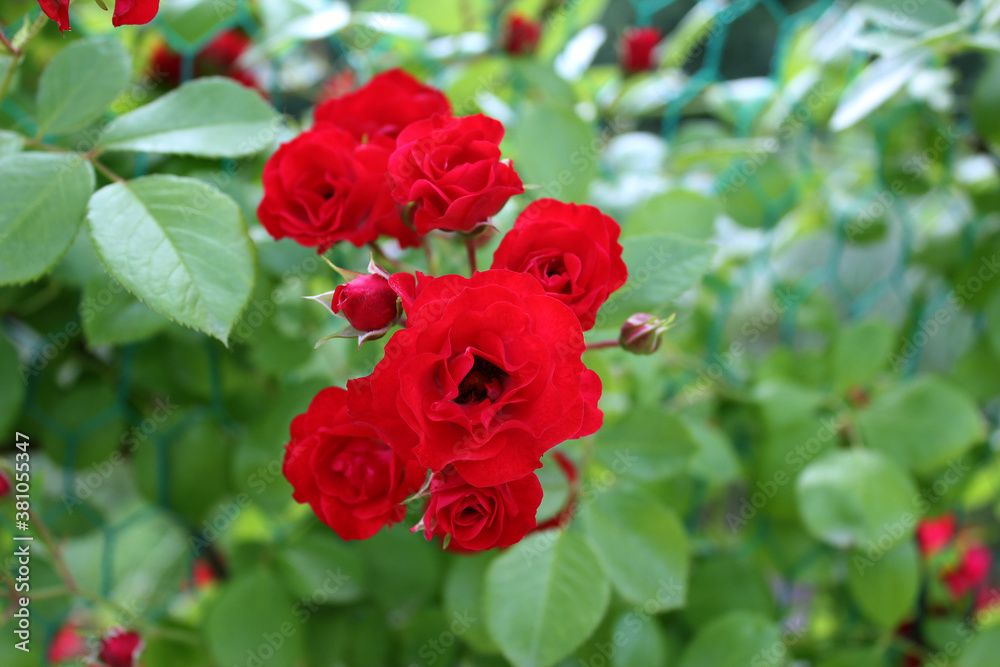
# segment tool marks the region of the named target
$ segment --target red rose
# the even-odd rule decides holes
[[[664,37],[658,29],[651,27],[625,29],[620,44],[620,53],[621,67],[627,75],[657,68],[653,57],[655,48]]]
[[[511,546],[520,541],[536,524],[536,513],[543,496],[541,485],[534,472],[514,481],[484,488],[470,485],[453,468],[449,467],[433,477],[430,487],[430,496],[423,520],[424,531],[428,541],[435,536],[451,535],[451,545],[456,545],[463,550],[474,551]]]
[[[331,124],[347,131],[359,141],[383,141],[390,148],[394,148],[396,136],[409,124],[439,114],[450,116],[451,110],[448,100],[440,91],[422,84],[402,70],[394,69],[375,76],[363,87],[352,93],[325,101],[315,108],[314,119],[316,126]]]
[[[360,143],[345,131],[328,127],[305,132],[279,148],[265,165],[263,175],[264,197],[258,208],[258,216],[262,224],[275,239],[290,237],[303,246],[316,246],[319,254],[338,241],[348,241],[359,247],[374,240],[382,233],[396,237],[404,247],[418,245],[418,238],[401,221],[397,206],[390,194],[385,172],[389,151],[378,145]]]
[[[115,0],[115,7],[112,19],[113,26],[130,25],[140,25],[149,23],[156,15],[158,11],[159,0]]]
[[[540,39],[542,27],[540,23],[519,14],[512,14],[508,16],[503,36],[503,48],[509,55],[530,55],[536,51]]]
[[[343,389],[332,387],[323,390],[312,400],[307,412],[296,417],[291,423],[291,440],[286,447],[283,473],[294,488],[293,498],[300,503],[308,503],[319,518],[345,540],[369,538],[384,526],[390,526],[404,519],[406,509],[400,503],[419,489],[426,476],[426,469],[402,459],[381,441],[370,428],[350,423],[346,407],[347,392]]]
[[[961,562],[958,567],[943,574],[942,578],[954,599],[959,599],[969,592],[980,587],[985,581],[992,566],[992,556],[988,548],[980,544],[974,544],[963,554]]]
[[[51,20],[56,21],[61,32],[70,29],[68,12],[70,0],[38,0],[39,5],[42,10]]]
[[[434,229],[469,231],[498,212],[511,196],[524,192],[521,180],[508,162],[501,161],[499,145],[504,133],[503,124],[480,114],[456,118],[440,115],[408,125],[398,136],[396,149],[389,160],[389,172],[395,184],[392,194],[399,203],[416,202],[414,222],[418,234],[425,234]]]
[[[540,455],[560,442],[594,433],[601,426],[602,414],[596,405],[601,393],[600,379],[581,362],[584,343],[578,320],[569,308],[544,293],[539,283],[528,275],[501,270],[474,273],[472,278],[450,275],[430,280],[417,295],[408,312],[407,328],[396,332],[386,345],[385,355],[370,376],[348,382],[350,414],[355,420],[369,424],[401,457],[413,459],[437,472],[451,463],[468,483],[485,488],[521,478],[541,466]]]
[[[926,557],[931,557],[945,548],[951,541],[955,535],[956,527],[955,515],[948,513],[936,519],[925,519],[920,522],[916,530],[917,539],[921,553]]]
[[[347,283],[338,286],[332,296],[331,310],[334,314],[342,314],[354,329],[364,332],[369,332],[385,329],[397,319],[397,295],[386,278],[377,274],[362,274]]]
[[[113,26],[147,24],[157,15],[159,0],[116,0],[112,20]],[[38,0],[38,4],[42,10],[51,20],[56,21],[61,32],[70,29],[68,12],[70,0]]]
[[[627,281],[627,270],[622,258],[622,247],[618,242],[620,229],[617,223],[594,207],[562,203],[552,199],[541,199],[528,206],[518,218],[512,230],[506,234],[495,252],[492,267],[527,273],[538,280],[547,293],[569,306],[578,317],[584,330],[588,330],[594,326],[597,311],[610,295]]]
[[[238,63],[240,56],[253,45],[251,39],[238,30],[228,30],[222,33],[195,55],[191,73],[194,78],[215,75],[225,76],[256,90],[266,97],[263,87],[252,72],[241,67]],[[154,51],[151,60],[151,65],[155,77],[170,87],[177,87],[181,82],[182,57],[165,43],[160,43]]]
[[[112,631],[102,638],[98,651],[99,663],[105,667],[136,667],[137,659],[143,648],[144,644],[138,633],[117,629]]]

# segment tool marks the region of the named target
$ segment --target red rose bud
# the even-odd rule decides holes
[[[10,493],[12,485],[10,480],[2,469],[0,469],[0,498],[4,497]]]
[[[98,652],[98,659],[103,667],[135,667],[137,659],[143,648],[144,644],[137,632],[115,629],[110,632],[101,640]]]
[[[634,354],[646,355],[654,353],[658,349],[662,335],[672,326],[675,316],[671,315],[665,321],[645,313],[636,313],[629,317],[622,326],[619,341],[621,347]]]
[[[369,332],[387,329],[397,318],[397,293],[393,291],[385,277],[376,275],[361,275],[349,282],[338,286],[334,291],[331,308],[332,312],[343,316],[358,331]]]
[[[503,49],[512,56],[529,55],[536,51],[541,35],[541,24],[519,14],[512,14],[508,16],[503,36]]]
[[[648,27],[626,29],[620,43],[620,52],[621,66],[625,73],[629,75],[649,70],[655,69],[656,65],[654,58],[655,48],[664,36],[657,28]]]
[[[56,633],[52,640],[47,653],[48,662],[55,665],[76,661],[86,656],[89,652],[86,642],[83,637],[79,634],[77,625],[71,622],[66,622]]]
[[[953,514],[949,513],[935,519],[926,519],[921,521],[917,527],[916,532],[919,547],[922,554],[928,558],[942,551],[954,538],[956,529],[956,521]]]

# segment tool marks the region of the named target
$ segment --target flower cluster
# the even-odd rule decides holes
[[[535,528],[543,491],[535,473],[545,453],[564,441],[589,435],[601,428],[601,381],[583,362],[584,331],[593,327],[598,309],[627,279],[617,223],[594,207],[541,199],[526,207],[495,251],[491,268],[466,276],[390,273],[372,260],[365,275],[338,268],[346,283],[315,298],[349,323],[339,335],[371,340],[394,330],[372,375],[321,391],[292,424],[283,469],[298,502],[309,504],[318,517],[344,539],[364,539],[404,519],[409,501],[424,501],[423,516],[414,528],[458,551],[472,551],[511,546]],[[260,220],[275,238],[290,237],[321,252],[340,240],[360,246],[386,234],[405,247],[423,244],[430,232],[466,242],[472,253],[476,235],[523,185],[512,164],[500,158],[501,122],[481,115],[453,117],[446,97],[400,71],[389,71],[352,93],[325,101],[315,110],[315,126],[279,148],[265,167]]]

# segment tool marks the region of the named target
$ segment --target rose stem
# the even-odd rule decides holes
[[[585,349],[588,351],[593,350],[606,348],[619,347],[619,340],[607,340],[587,344]]]
[[[465,242],[470,270],[470,275],[473,274],[477,271],[477,261],[475,244],[474,239],[470,238],[465,240]]]

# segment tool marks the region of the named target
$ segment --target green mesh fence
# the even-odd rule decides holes
[[[787,309],[780,316],[781,341],[789,344],[795,336],[799,305],[816,290],[825,289],[842,303],[851,319],[863,318],[887,292],[896,291],[907,303],[911,300],[902,282],[911,251],[914,221],[910,206],[899,196],[891,203],[891,212],[902,224],[901,250],[891,272],[854,296],[838,272],[847,244],[847,219],[842,215],[835,220],[838,234],[826,258],[792,287]],[[701,66],[690,76],[680,93],[666,103],[661,126],[662,135],[668,142],[674,137],[689,104],[711,84],[724,80],[720,70],[724,48],[732,26],[760,4],[779,28],[769,77],[777,81],[788,42],[798,25],[814,21],[834,4],[832,0],[821,0],[801,11],[791,14],[776,0],[751,0],[731,5],[730,21],[719,23],[706,40]],[[706,363],[724,349],[726,328],[736,299],[758,275],[775,276],[772,265],[773,229],[791,201],[799,196],[798,182],[779,195],[768,194],[755,176],[749,176],[746,186],[765,215],[761,228],[767,239],[760,251],[727,281],[707,277],[704,286],[715,294],[717,305],[712,315],[706,352]],[[62,478],[64,493],[73,496],[78,444],[110,422],[120,419],[131,426],[138,426],[143,418],[133,407],[132,367],[139,344],[121,348],[114,402],[73,429],[62,423],[59,415],[44,411],[36,402],[37,375],[29,379],[23,412],[63,440],[66,453]],[[211,394],[207,403],[168,428],[149,436],[157,456],[157,495],[159,507],[169,511],[169,468],[165,463],[170,444],[201,419],[212,418],[236,428],[224,407],[219,357],[223,352],[217,343],[206,340],[203,353],[207,356]],[[191,78],[195,54],[220,33],[237,26],[252,36],[261,31],[245,0],[240,0],[236,13],[198,41],[191,44],[159,18],[152,24],[183,59],[182,78]],[[116,537],[128,524],[159,508],[150,506],[111,526],[84,503],[73,509],[103,533],[103,546],[101,595],[110,595],[113,581],[113,549]],[[673,4],[675,0],[631,0],[637,26],[653,24],[657,13]],[[808,148],[814,129],[807,120],[797,152],[800,183],[815,174]],[[762,108],[748,104],[736,109],[736,132],[747,138]],[[915,333],[948,295],[943,287],[920,306],[912,324]],[[8,97],[1,108],[33,134],[33,125],[26,112]],[[876,155],[885,155],[888,127],[875,128]],[[69,511],[61,503],[47,507],[45,520],[55,523]],[[965,257],[972,253],[972,234],[981,220],[973,218],[966,225]],[[883,165],[879,165],[877,180],[879,187],[871,193],[873,204],[878,191],[889,188]],[[376,54],[392,48],[391,37],[383,37],[370,47]],[[766,538],[766,525],[742,546],[749,550]],[[917,353],[908,358],[905,373],[912,374],[920,363],[919,344]],[[333,52],[344,55],[348,49],[335,37],[328,40]],[[39,337],[30,362],[41,356],[46,338]],[[147,161],[140,155],[135,164],[135,176],[143,175]],[[680,374],[675,381],[678,391],[691,381],[690,375]],[[271,91],[273,102],[280,108],[282,102],[279,89]],[[798,570],[804,569],[820,552],[808,555]],[[718,185],[724,185],[729,175],[726,169],[718,176]],[[737,438],[736,447],[745,451],[747,443]],[[736,158],[730,169],[736,169],[743,158]],[[147,610],[147,615],[156,618],[157,610]],[[493,29],[497,31],[497,16],[493,16]],[[185,526],[196,536],[197,527]],[[49,638],[57,627],[48,627]],[[427,67],[441,67],[431,60]]]

